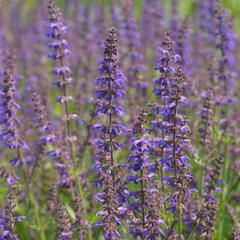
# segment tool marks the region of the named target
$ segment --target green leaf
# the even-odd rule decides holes
[[[75,221],[76,219],[75,213],[73,209],[69,204],[65,204],[66,211],[68,212],[69,216],[71,219],[71,220]]]

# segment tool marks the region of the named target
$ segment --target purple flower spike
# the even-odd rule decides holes
[[[17,97],[16,90],[16,76],[14,72],[13,59],[13,53],[5,53],[3,63],[4,63],[4,67],[2,75],[3,79],[3,83],[1,84],[0,101],[0,113],[1,115],[0,120],[0,124],[4,126],[1,130],[0,135],[1,141],[3,145],[10,149],[16,149],[16,155],[10,162],[13,166],[17,167],[21,165],[25,162],[22,156],[22,153],[19,153],[29,148],[28,147],[27,144],[20,138],[19,127],[22,125],[17,117],[17,111],[21,108],[16,102]]]
[[[124,125],[118,122],[118,118],[123,115],[124,109],[119,104],[125,93],[124,91],[125,85],[123,73],[118,69],[117,60],[117,44],[118,38],[116,28],[111,28],[105,43],[103,53],[103,57],[99,62],[98,72],[102,75],[96,79],[97,86],[96,93],[96,101],[97,109],[96,109],[98,116],[104,116],[108,119],[106,124],[96,124],[94,129],[97,137],[96,141],[98,154],[98,158],[95,160],[94,169],[98,171],[99,177],[98,181],[102,186],[104,191],[101,195],[103,209],[97,214],[103,218],[99,221],[96,224],[103,227],[105,239],[120,239],[120,234],[118,231],[118,226],[120,223],[118,208],[116,183],[114,151],[121,149],[121,145],[115,140],[125,129]],[[98,198],[99,200],[99,193]]]

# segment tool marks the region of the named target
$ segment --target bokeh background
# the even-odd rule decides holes
[[[235,19],[235,27],[239,34],[240,30],[240,1],[238,0],[223,0],[223,2],[224,6],[230,10],[232,15]],[[184,17],[186,14],[193,15],[195,12],[196,7],[197,3],[197,0],[179,0],[180,12]],[[3,5],[4,2],[8,4],[5,5],[11,5],[11,3],[17,2],[21,2],[22,5],[25,10],[22,14],[26,16],[28,12],[29,11],[35,6],[37,2],[41,1],[43,0],[0,0],[0,3]],[[100,4],[106,6],[106,9],[108,6],[110,1],[115,1],[117,2],[121,0],[83,0],[80,2],[82,2],[87,5],[88,4]],[[144,0],[134,0],[134,11],[135,17],[139,18],[141,15],[141,11]],[[170,0],[164,0],[165,7],[166,13],[169,13],[170,9]],[[64,7],[64,5],[68,4],[68,0],[58,0],[55,2],[57,2],[59,6]]]
[[[234,17],[236,17],[236,20],[239,24],[240,18],[240,4],[239,0],[223,0],[223,3],[225,7],[229,9]],[[198,0],[179,0],[180,9],[182,14],[194,14],[194,11],[196,7],[197,1]],[[8,5],[12,5],[10,4],[16,2],[21,2],[21,4],[25,6],[24,7],[26,10],[26,12],[36,5],[37,1],[38,2],[43,0],[0,0],[1,5],[2,4],[7,2]],[[110,1],[114,1],[118,2],[118,0],[83,0],[80,2],[82,2],[87,5],[88,4],[99,4],[104,5],[107,7]],[[134,0],[135,16],[138,17],[141,15],[141,10],[144,0]],[[57,0],[58,5],[63,7],[66,3],[67,5],[67,0]],[[171,1],[167,0],[163,0],[165,1],[166,10],[168,10],[170,6]]]

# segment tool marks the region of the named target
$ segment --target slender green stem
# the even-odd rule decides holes
[[[204,163],[205,149],[204,145],[203,145],[201,154],[200,167],[200,178],[199,176],[200,180],[200,195],[202,196],[204,193]],[[205,140],[204,142],[203,144],[205,144]]]
[[[44,228],[41,221],[38,210],[39,208],[37,202],[35,200],[33,195],[31,191],[28,191],[28,193],[29,199],[33,206],[34,216],[36,221],[39,228],[40,234],[40,239],[42,240],[46,240],[44,229]]]
[[[194,224],[188,238],[188,240],[192,240],[195,232],[199,223],[201,222],[202,218],[203,209],[201,207],[200,213],[198,214]]]
[[[163,179],[164,175],[163,168],[163,164],[161,164],[160,169],[160,178]],[[164,147],[165,146],[161,147],[161,153],[160,158],[162,159],[164,156]],[[164,194],[165,191],[164,184],[161,184],[162,195],[163,194]],[[162,140],[165,140],[165,132],[166,131],[162,130]],[[166,208],[166,203],[164,200],[163,207],[164,212]]]
[[[80,147],[79,159],[83,159],[84,157],[88,146],[89,140],[91,136],[91,132],[94,121],[96,115],[95,113],[96,109],[96,105],[94,105],[93,114],[94,112],[94,114],[90,120],[89,124],[87,126],[87,134],[85,139],[82,143]]]
[[[196,219],[196,223],[192,229],[192,230],[188,238],[188,240],[192,240],[195,232],[198,225],[198,223]]]
[[[44,229],[42,225],[38,210],[38,207],[31,190],[29,188],[29,181],[27,180],[27,176],[24,169],[23,163],[21,163],[21,168],[24,180],[25,188],[26,188],[26,192],[28,199],[30,205],[33,205],[34,216],[35,220],[40,232],[40,239],[42,240],[46,240]],[[18,147],[17,152],[18,157],[21,161],[22,157],[22,153],[20,148],[19,149]]]
[[[176,181],[178,177],[177,170],[178,165],[176,157],[177,139],[177,135],[176,131],[177,125],[177,112],[179,96],[179,88],[176,94],[175,106],[174,113],[173,119],[174,117],[173,126],[173,160],[174,174]],[[181,190],[179,193],[177,207],[177,212],[178,222],[177,226],[178,230],[178,240],[181,240],[182,238],[182,217],[181,200]]]
[[[225,207],[228,191],[228,177],[229,167],[230,163],[228,157],[228,144],[225,143],[224,146],[224,156],[223,173],[223,180],[222,193],[220,201],[220,216],[221,220],[219,224],[219,238],[217,239],[221,240],[223,239],[225,223],[225,216],[226,210],[225,212]]]
[[[141,191],[141,197],[142,203],[141,201],[142,207],[141,205],[142,211],[142,225],[144,230],[145,228],[145,198],[144,183],[144,164],[143,166],[140,173],[140,177]],[[143,127],[141,122],[139,132],[141,139],[143,136]]]
[[[173,223],[172,223],[167,235],[163,238],[163,240],[167,240],[171,234],[173,229],[174,229],[175,226],[177,221],[175,219]]]
[[[69,148],[70,153],[70,157],[72,161],[73,165],[73,172],[75,180],[77,185],[77,189],[80,196],[82,200],[83,206],[83,213],[85,220],[86,218],[86,205],[84,200],[84,196],[82,186],[80,181],[80,177],[78,174],[78,167],[76,159],[75,148],[74,143],[72,137],[71,120],[70,118],[68,102],[66,101],[64,101],[64,109],[66,116],[66,130],[67,140]],[[63,95],[66,99],[67,95],[67,91],[66,86],[64,83],[61,89]],[[89,230],[88,232],[87,230],[88,239],[91,240],[92,238],[91,230]],[[61,67],[64,67],[63,60],[63,58],[60,58],[60,63]],[[64,73],[61,74],[63,82],[65,83],[66,81]]]
[[[83,202],[85,202],[83,198],[83,193],[81,185],[79,179],[78,172],[78,168],[75,153],[74,145],[72,137],[71,121],[70,118],[68,102],[66,101],[64,101],[64,109],[66,116],[66,131],[68,144],[70,153],[70,157],[72,161],[73,165],[75,179],[77,183],[80,196],[82,198]],[[62,93],[65,98],[67,97],[67,90],[65,84],[63,84],[62,89]],[[60,63],[61,67],[64,67],[63,60],[63,58],[60,58]],[[66,81],[64,73],[61,74],[63,82],[65,83]]]
[[[113,184],[115,185],[115,167],[114,157],[113,142],[112,127],[113,121],[112,116],[110,113],[108,116],[109,137],[109,139],[110,145],[109,143],[110,149],[110,161],[112,169]],[[112,95],[111,78],[111,72],[109,72],[108,77],[108,90],[110,94],[109,100],[108,102],[109,106],[112,106]]]
[[[178,202],[178,211],[177,209],[178,213],[178,240],[182,240],[182,214],[181,203],[181,199],[179,199]],[[178,197],[181,198],[181,196]]]
[[[219,224],[219,235],[218,239],[221,240],[222,240],[224,235],[225,219],[225,215],[226,213],[225,208],[226,200],[228,193],[228,180],[230,165],[230,160],[228,157],[228,145],[227,138],[228,134],[227,129],[224,129],[224,132],[222,132],[222,137],[221,142],[224,141],[223,143],[224,153],[224,159],[222,177],[223,175],[222,193],[220,201],[220,215],[221,221]],[[225,108],[225,118],[228,119],[228,105],[226,105]]]
[[[144,186],[144,179],[143,181],[144,173],[144,169],[142,169],[141,172],[141,189],[142,205],[142,220],[143,230],[145,227],[145,207],[144,204],[145,206],[145,201]]]
[[[207,154],[206,147],[206,141],[208,136],[207,132],[209,127],[210,127],[209,120],[210,122],[210,115],[209,117],[210,111],[210,106],[211,108],[210,101],[211,101],[210,96],[206,103],[206,117],[204,123],[204,128],[203,132],[205,133],[203,137],[203,140],[201,144],[202,146],[201,153],[200,170],[200,195],[202,196],[204,193],[204,177],[205,157],[206,152]]]
[[[221,140],[220,144],[224,141],[223,145],[224,147],[224,156],[223,171],[222,176],[223,174],[223,180],[222,189],[223,189],[221,198],[220,203],[220,216],[221,220],[219,226],[219,240],[223,239],[225,224],[225,211],[226,197],[228,193],[228,182],[227,184],[228,178],[229,165],[228,150],[228,144],[226,140],[227,140],[228,134],[228,122],[227,122],[224,128],[222,132]],[[229,96],[228,78],[227,76],[228,70],[226,65],[225,64],[221,64],[221,68],[219,68],[219,74],[224,76],[223,87],[223,91],[224,97],[228,98]],[[220,28],[220,41],[221,43],[225,41],[225,35],[221,29],[223,25],[224,18],[220,17],[217,19],[219,19],[218,28]],[[222,117],[226,119],[226,121],[228,121],[229,104],[225,104],[222,112]],[[226,59],[226,52],[223,47],[220,50],[221,55],[221,59]]]

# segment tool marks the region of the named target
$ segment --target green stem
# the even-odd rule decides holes
[[[204,170],[205,164],[204,159],[205,161],[205,155],[206,151],[205,151],[207,136],[208,135],[207,132],[210,125],[209,122],[210,119],[209,112],[211,106],[210,105],[211,98],[210,100],[210,96],[209,94],[209,98],[206,103],[206,107],[207,111],[206,112],[206,118],[204,122],[204,130],[203,132],[207,134],[204,134],[202,144],[201,154],[200,169],[200,195],[202,196],[204,193]]]
[[[197,220],[196,218],[195,223],[193,227],[192,226],[192,230],[189,235],[188,240],[192,240],[195,232],[197,228],[198,224],[201,220],[202,217],[201,216],[197,216]]]
[[[29,191],[28,194],[29,199],[33,206],[34,216],[37,224],[39,228],[40,234],[40,239],[42,240],[46,240],[44,229],[44,227],[42,225],[38,210],[38,205],[35,200],[31,191]]]
[[[66,132],[69,149],[70,153],[70,157],[72,161],[73,165],[73,172],[75,180],[77,184],[77,189],[80,196],[82,200],[83,206],[83,211],[84,219],[88,219],[86,217],[86,204],[85,204],[83,191],[79,177],[78,172],[78,166],[77,164],[75,152],[73,140],[70,138],[72,138],[72,134],[71,121],[69,117],[70,116],[69,111],[70,113],[69,109],[68,102],[65,101],[64,104],[64,109],[66,116]],[[67,92],[66,85],[63,84],[62,89],[62,93],[65,98],[67,97]],[[88,232],[87,230],[88,239],[92,240],[91,230],[89,230]],[[64,67],[63,60],[63,58],[60,58],[60,63],[61,67]],[[65,83],[66,81],[64,73],[61,74],[63,82]]]
[[[141,187],[142,203],[142,218],[143,230],[145,227],[145,206],[144,208],[145,202],[144,187],[144,182],[143,178],[144,172],[143,173],[144,169],[142,169],[141,172]]]
[[[174,220],[174,221],[171,225],[170,229],[168,233],[163,239],[163,240],[167,240],[170,236],[172,232],[172,231],[174,228],[176,224],[176,220]]]
[[[200,165],[200,195],[202,196],[204,193],[204,160],[205,148],[203,145],[202,150]]]
[[[160,176],[161,180],[163,179],[164,175],[163,168],[163,164],[161,164],[160,169]],[[161,150],[161,154],[160,158],[162,159],[164,156],[164,147],[162,147]],[[162,182],[161,187],[162,193],[164,196],[165,190],[164,185]],[[165,132],[166,131],[162,130],[162,139],[165,140]],[[164,212],[166,208],[166,203],[164,200],[163,207]]]
[[[113,138],[112,129],[113,119],[111,114],[108,114],[108,120],[109,134],[110,150],[110,162],[112,170],[112,173],[113,183],[115,187],[115,179],[116,181],[115,174],[115,166],[114,155],[113,142]],[[109,106],[112,106],[112,92],[111,81],[112,77],[111,76],[112,72],[109,72],[108,77],[108,90],[110,94],[109,100],[108,103]]]
[[[217,239],[221,240],[223,239],[225,223],[225,206],[228,193],[228,175],[230,163],[228,157],[228,144],[225,143],[224,146],[224,159],[223,172],[223,176],[222,193],[220,201],[220,219],[221,219],[219,227],[219,238]]]
[[[69,109],[68,102],[65,101],[64,104],[64,109],[66,116],[66,131],[68,144],[70,153],[70,157],[72,161],[73,165],[75,179],[77,183],[78,189],[80,196],[82,199],[84,204],[85,202],[83,198],[83,193],[82,188],[80,183],[78,174],[78,170],[75,153],[74,145],[71,138],[72,138],[72,134],[71,123],[69,116]],[[67,97],[67,90],[65,85],[63,83],[62,89],[62,93],[65,98]],[[60,58],[60,63],[61,67],[64,67],[63,60],[63,58]],[[61,74],[63,82],[65,83],[66,81],[64,73]]]
[[[222,177],[223,175],[222,193],[220,201],[220,218],[221,220],[219,224],[219,234],[218,239],[221,240],[222,240],[224,236],[225,220],[225,212],[226,214],[225,208],[226,200],[228,193],[228,181],[230,162],[228,156],[228,145],[227,138],[228,134],[227,129],[224,129],[224,133],[223,131],[222,134],[221,141],[224,141],[224,159]],[[228,105],[226,105],[224,114],[226,119],[228,120]]]
[[[181,201],[180,197],[179,195],[178,206],[178,240],[182,240],[182,216]]]
[[[22,174],[23,174],[24,182],[28,199],[30,205],[33,205],[34,216],[35,220],[40,232],[40,239],[42,240],[46,240],[45,236],[44,229],[42,226],[41,220],[39,215],[38,208],[37,204],[33,196],[32,192],[29,188],[29,182],[28,182],[26,174],[22,162],[21,166]],[[22,153],[20,148],[17,149],[17,154],[19,159],[22,159]]]

